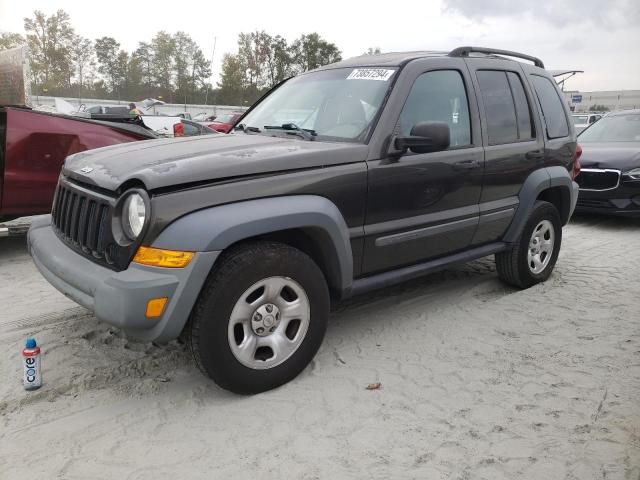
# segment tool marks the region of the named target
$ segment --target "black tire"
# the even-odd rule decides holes
[[[525,289],[548,279],[551,274],[556,263],[561,246],[562,236],[562,225],[559,213],[554,205],[545,201],[536,201],[529,218],[517,242],[512,245],[509,250],[495,255],[497,272],[500,279],[508,284]],[[549,262],[541,272],[535,274],[528,265],[527,255],[529,248],[529,243],[534,229],[544,220],[548,220],[554,227],[555,241]]]
[[[195,361],[200,370],[223,388],[239,394],[253,394],[273,389],[295,378],[311,361],[320,347],[326,331],[329,314],[330,301],[327,283],[320,269],[310,257],[299,250],[281,243],[261,241],[239,245],[224,253],[214,268],[202,290],[186,329],[186,337]],[[271,368],[259,370],[244,366],[234,355],[228,341],[229,318],[236,303],[243,293],[255,283],[272,276],[281,276],[291,278],[303,288],[308,298],[310,307],[310,319],[307,331],[297,350],[284,362]]]

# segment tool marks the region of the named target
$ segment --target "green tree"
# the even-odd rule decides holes
[[[267,60],[268,87],[272,87],[286,78],[290,77],[293,73],[292,68],[292,59],[286,39],[278,35],[273,37],[271,42]]]
[[[101,37],[95,41],[95,52],[98,64],[98,72],[104,75],[108,86],[112,93],[120,93],[119,89],[123,83],[121,59],[119,59],[119,55],[120,43],[116,41],[113,37]]]
[[[209,61],[207,61],[201,49],[197,45],[193,55],[191,69],[192,69],[191,76],[191,82],[194,89],[204,90],[207,85],[207,81],[211,75],[211,65]]]
[[[238,40],[238,56],[245,68],[247,88],[255,93],[269,84],[267,72],[268,72],[268,61],[270,57],[273,38],[264,31],[257,31],[248,33],[240,33]]]
[[[87,71],[95,65],[94,58],[94,53],[93,42],[90,40],[76,35],[71,48],[71,60],[77,74],[79,90],[79,96],[82,96],[83,89],[85,85],[85,78]]]
[[[175,47],[175,43],[173,37],[168,33],[164,31],[159,31],[153,38],[151,42],[151,46],[153,53],[153,61],[152,74],[153,82],[165,100],[172,102],[174,94],[173,90]]]
[[[127,85],[126,96],[130,99],[134,99],[138,100],[149,96],[148,89],[145,81],[144,80],[144,65],[140,57],[136,56],[134,51],[134,54],[131,54],[128,59],[126,83]]]
[[[146,97],[150,97],[154,96],[153,88],[154,84],[154,77],[153,73],[154,63],[154,59],[152,46],[148,43],[144,42],[140,42],[137,49],[132,53],[132,61],[135,65],[134,67],[140,74],[140,78],[142,85],[142,96]]]
[[[24,44],[25,40],[23,36],[17,33],[5,32],[0,32],[0,50],[9,49],[17,47]]]
[[[341,60],[341,53],[336,45],[325,40],[316,33],[304,34],[292,43],[290,50],[294,65],[298,73],[314,69],[324,65],[336,62]]]
[[[133,82],[130,76],[130,58],[128,53],[121,49],[116,56],[114,67],[115,67],[115,74],[118,82],[117,84],[118,98],[132,98],[132,94],[131,90],[135,87],[135,79]]]
[[[63,10],[59,10],[54,14],[48,17],[42,12],[36,9],[32,18],[24,18],[24,27],[31,57],[31,70],[34,81],[48,87],[56,87],[62,85],[69,85],[73,70],[70,53],[74,37],[74,31],[71,25],[69,15]]]
[[[217,102],[221,104],[230,105],[242,105],[244,100],[246,71],[244,66],[238,55],[229,54],[225,54],[222,63],[222,68],[217,96]]]
[[[191,90],[191,62],[195,53],[196,45],[189,35],[180,31],[173,36],[174,52],[173,50],[174,59],[173,63],[174,67],[175,75],[176,94],[180,100],[185,99],[187,95]]]
[[[174,46],[174,63],[176,90],[179,100],[190,98],[193,100],[197,88],[202,86],[211,73],[209,62],[206,60],[202,51],[193,39],[187,34],[183,32],[178,32],[173,36]]]

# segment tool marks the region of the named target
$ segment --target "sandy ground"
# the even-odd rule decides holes
[[[578,217],[565,231],[563,251],[551,280],[524,292],[511,289],[498,282],[492,258],[476,262],[339,305],[333,315],[325,342],[312,365],[296,381],[274,391],[251,397],[235,396],[216,387],[196,370],[184,347],[176,342],[162,346],[127,341],[119,331],[97,322],[91,315],[59,294],[40,277],[27,256],[23,239],[0,238],[0,478],[120,479],[405,478],[438,479],[640,479],[640,221]],[[26,336],[35,335],[43,347],[44,388],[30,394],[22,389],[19,351]],[[365,390],[370,382],[382,382],[380,391]]]

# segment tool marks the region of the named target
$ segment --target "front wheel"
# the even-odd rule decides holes
[[[498,274],[501,279],[507,283],[522,288],[526,288],[549,279],[557,260],[561,245],[562,235],[562,226],[560,216],[555,206],[548,202],[542,201],[537,201],[524,228],[518,241],[506,251],[495,255]]]
[[[196,363],[202,371],[222,387],[237,393],[257,393],[282,385],[297,376],[309,363],[317,351],[325,334],[329,313],[329,296],[327,284],[321,271],[312,259],[300,250],[276,242],[258,242],[237,247],[223,256],[215,268],[202,291],[187,328],[189,343]]]

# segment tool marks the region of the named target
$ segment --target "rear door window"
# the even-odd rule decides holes
[[[531,109],[520,76],[514,72],[487,70],[479,70],[476,74],[480,88],[481,97],[484,107],[488,141],[488,145],[498,145],[530,140],[536,137],[531,115]]]
[[[569,136],[569,128],[562,103],[556,87],[548,78],[537,75],[531,75],[532,82],[534,86],[542,111],[547,131],[547,137],[551,139]]]
[[[477,77],[480,88],[486,119],[489,145],[497,145],[518,142],[517,122],[515,108],[508,81],[504,71],[490,71],[486,70],[477,72]]]

